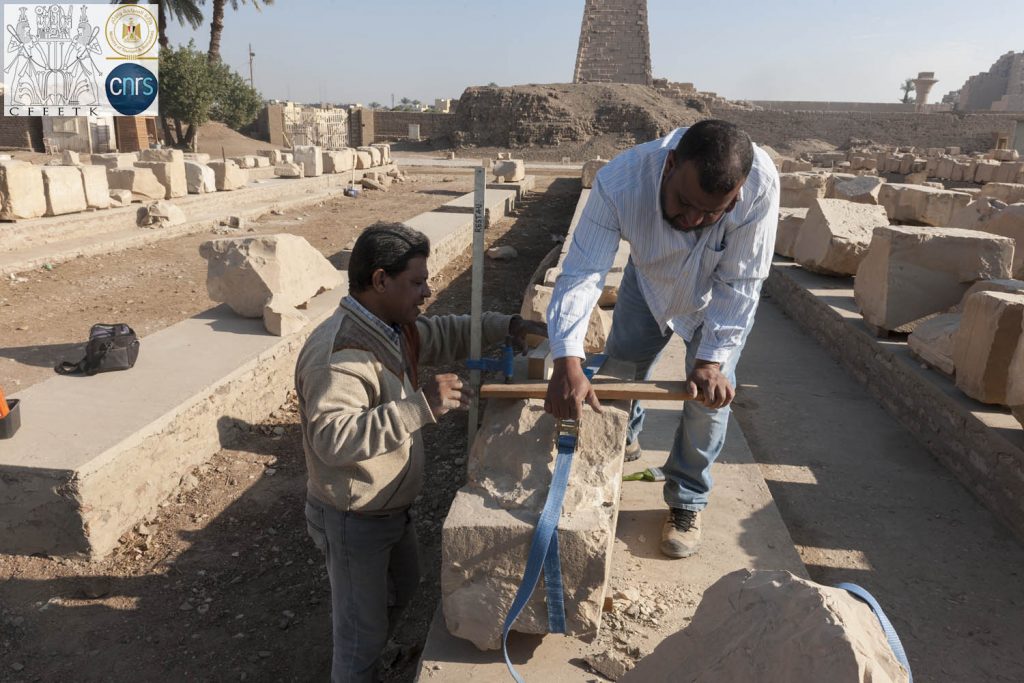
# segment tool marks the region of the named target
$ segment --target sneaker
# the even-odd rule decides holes
[[[625,449],[624,462],[631,462],[639,459],[641,455],[642,451],[640,446],[638,440],[635,440],[631,443],[627,443]]]
[[[663,527],[661,547],[662,553],[671,558],[683,558],[693,555],[699,550],[701,539],[701,530],[700,513],[680,508],[670,508],[668,516]]]

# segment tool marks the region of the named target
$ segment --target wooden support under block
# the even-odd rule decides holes
[[[591,382],[599,400],[663,400],[668,401],[691,400],[696,398],[687,391],[686,381],[627,381],[597,378]],[[545,398],[548,384],[545,380],[508,384],[486,384],[480,387],[480,398],[507,398],[511,399],[534,398],[541,399]]]

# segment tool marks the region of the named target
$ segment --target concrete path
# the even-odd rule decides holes
[[[624,481],[609,591],[637,588],[651,591],[656,599],[672,606],[657,627],[638,626],[624,637],[647,654],[665,637],[687,624],[704,589],[728,572],[741,568],[786,569],[802,577],[807,575],[736,420],[732,420],[724,452],[713,470],[716,482],[712,502],[706,514],[704,547],[697,556],[683,560],[669,560],[659,553],[660,531],[666,512],[659,484]],[[421,660],[420,680],[494,682],[510,680],[500,651],[480,652],[473,644],[448,634],[439,606]],[[584,655],[606,649],[606,644],[588,644],[574,638],[552,635],[541,637],[513,633],[510,639],[511,658],[527,681],[591,681],[596,678],[580,661]],[[681,404],[658,404],[650,410],[641,439],[645,452],[640,461],[626,464],[627,473],[664,463],[677,423]],[[676,378],[685,355],[682,343],[674,340],[655,368],[655,378]]]
[[[435,167],[458,168],[475,168],[481,164],[482,159],[471,157],[448,159],[423,156],[400,156],[392,155],[392,162],[401,167]],[[558,170],[562,171],[571,170],[582,171],[582,164],[578,162],[566,164],[551,162],[536,162],[528,161],[525,165],[527,170]]]
[[[974,498],[822,348],[766,298],[762,303],[738,370],[739,390],[735,412],[812,579],[824,584],[854,581],[872,592],[885,608],[906,647],[916,681],[1024,681],[1024,550],[1005,527]]]

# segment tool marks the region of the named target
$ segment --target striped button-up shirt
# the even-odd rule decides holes
[[[352,309],[357,311],[382,332],[393,343],[400,348],[401,344],[402,335],[400,326],[392,325],[382,320],[366,308],[352,295],[348,295],[343,298],[344,303]]]
[[[703,324],[697,359],[724,363],[741,343],[753,321],[763,280],[768,276],[774,247],[779,205],[779,177],[769,155],[755,145],[753,165],[734,208],[715,223],[700,230],[678,231],[664,220],[660,203],[661,180],[668,153],[675,148],[686,129],[676,129],[664,138],[640,145],[617,156],[599,171],[564,261],[547,314],[553,357],[584,356],[584,342],[589,316],[599,297],[621,239],[628,241],[641,292],[663,332],[671,330],[688,342]]]

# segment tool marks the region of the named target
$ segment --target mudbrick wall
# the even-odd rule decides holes
[[[383,111],[373,111],[374,125],[374,142],[385,142],[409,138],[409,124],[418,124],[420,128],[420,137],[424,139],[439,138],[449,135],[454,127],[455,115],[451,114],[431,112],[417,112]]]
[[[766,284],[766,292],[783,311],[820,342],[857,380],[867,388],[881,405],[930,450],[933,455],[956,476],[961,483],[1019,537],[1024,540],[1024,451],[1018,430],[993,429],[979,419],[952,385],[931,381],[904,347],[881,344],[858,320],[851,323],[819,296],[814,295],[787,273],[787,267],[774,266]]]
[[[737,124],[747,131],[756,142],[773,146],[785,146],[788,141],[799,139],[819,139],[839,146],[854,138],[885,144],[908,145],[919,147],[936,147],[959,146],[966,152],[982,152],[992,148],[998,134],[1008,135],[1012,140],[1018,119],[1024,119],[1024,113],[1010,114],[980,113],[926,113],[800,112],[724,110],[713,114]]]
[[[40,117],[4,116],[0,116],[0,148],[11,149],[24,149],[38,151],[43,151],[43,139],[42,122]],[[0,94],[0,109],[3,105],[3,98]]]
[[[647,5],[647,0],[586,0],[582,22],[573,82],[603,82],[651,85],[652,81]]]

